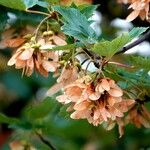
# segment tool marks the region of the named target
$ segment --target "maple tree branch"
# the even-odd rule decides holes
[[[138,45],[146,40],[148,40],[150,37],[150,30],[142,36],[137,40],[130,44],[121,48],[122,49],[115,53],[115,55],[117,55],[123,53],[132,48]],[[95,56],[91,55],[93,54],[88,51],[88,50],[83,50],[92,58]],[[95,67],[99,68],[100,65],[95,62],[94,63]],[[100,57],[96,58],[99,59],[99,58]],[[119,65],[118,63],[117,65]],[[124,67],[126,67],[125,65]]]
[[[115,54],[115,55],[123,53],[132,48],[138,45],[146,40],[150,38],[150,29],[147,33],[142,36],[137,40],[130,44],[124,47],[119,51]]]

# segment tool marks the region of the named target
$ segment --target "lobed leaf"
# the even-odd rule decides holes
[[[125,78],[127,79],[125,80],[132,81],[133,82],[134,80],[136,84],[140,84],[137,86],[142,86],[140,85],[146,86],[150,86],[150,77],[147,73],[147,72],[140,70],[141,71],[137,70],[139,71],[133,71],[135,72],[128,71],[124,69],[120,68],[117,68],[116,70],[118,74],[124,77]]]
[[[123,34],[120,36],[111,41],[107,41],[103,40],[104,41],[95,44],[93,49],[92,50],[98,54],[102,56],[104,56],[108,58],[109,59],[120,49],[132,39],[130,38],[129,34],[125,33],[127,34]]]
[[[90,27],[91,23],[86,17],[85,15],[80,12],[81,11],[75,8],[72,8],[60,6],[54,6],[53,9],[58,12],[63,16],[63,21],[64,25],[62,27],[62,31],[66,34],[70,36],[72,36],[77,39],[83,42],[90,43],[95,43],[98,37],[96,35],[95,31]]]
[[[91,16],[92,16],[95,10],[97,9],[98,5],[90,5],[84,4],[86,5],[82,5],[78,7],[82,10],[79,11],[86,16],[88,20]]]
[[[147,27],[135,27],[137,28],[133,28],[129,33],[125,33],[111,41],[104,40],[104,39],[100,41],[101,42],[95,44],[92,50],[98,54],[102,56],[104,56],[108,58],[109,59],[119,50],[125,45],[130,42],[133,38],[137,37],[147,30],[149,28]]]

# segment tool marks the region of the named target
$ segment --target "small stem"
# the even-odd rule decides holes
[[[44,15],[49,16],[50,14],[43,12],[34,10],[30,10],[26,9],[25,11],[31,13]]]
[[[40,23],[37,28],[35,32],[35,40],[37,40],[37,38],[38,32],[41,26],[47,19],[51,17],[50,15],[46,17],[40,22]]]
[[[46,145],[52,149],[50,150],[56,150],[56,148],[47,140],[40,134],[37,132],[36,133],[36,134],[42,142]]]
[[[114,64],[121,67],[130,68],[131,69],[135,67],[132,66],[128,66],[130,65],[123,64],[116,62],[108,62],[108,64]]]
[[[142,36],[137,40],[130,44],[124,47],[119,51],[115,54],[115,55],[123,53],[132,48],[138,45],[144,41],[150,38],[150,29],[147,33]]]
[[[73,65],[75,65],[75,51],[76,50],[72,49],[72,57],[71,55],[72,59]]]

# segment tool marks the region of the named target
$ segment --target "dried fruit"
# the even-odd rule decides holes
[[[106,78],[98,79],[96,84],[94,85],[93,81],[87,82],[86,79],[88,79],[84,77],[75,81],[74,83],[70,84],[64,88],[64,94],[57,97],[58,101],[64,104],[69,104],[67,103],[73,104],[72,109],[73,107],[73,113],[71,114],[71,118],[74,119],[87,119],[89,123],[91,123],[96,126],[104,122],[104,121],[115,120],[119,117],[123,117],[125,112],[127,112],[129,108],[134,102],[134,100],[130,100],[130,99],[126,100],[122,97],[123,93],[121,89],[117,86],[113,80]]]

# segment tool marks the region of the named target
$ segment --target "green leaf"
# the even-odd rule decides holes
[[[88,20],[93,14],[96,9],[97,9],[98,5],[95,5],[85,4],[77,6],[75,3],[72,3],[70,7],[73,8],[80,10],[81,13],[87,17]]]
[[[26,7],[23,0],[0,0],[0,5],[2,5],[6,7],[8,7],[14,9],[21,10],[25,10],[26,8]]]
[[[47,116],[51,111],[51,110],[54,106],[54,104],[55,100],[48,98],[44,100],[38,104],[34,106],[31,106],[28,108],[27,109],[25,112],[28,118],[32,120],[35,119],[43,118]]]
[[[135,67],[135,68],[142,69],[149,71],[150,69],[150,57],[135,56],[127,56],[125,57],[127,62]]]
[[[127,34],[123,34],[120,36],[111,41],[104,41],[104,40],[101,42],[95,44],[93,49],[92,50],[96,53],[102,56],[104,56],[108,58],[109,59],[120,49],[132,39],[130,38],[129,34],[125,33]]]
[[[43,1],[37,0],[24,0],[24,2],[26,6],[27,9],[32,7],[36,5],[46,8],[48,7],[48,3]]]
[[[79,11],[87,17],[87,19],[91,17],[92,16],[94,11],[97,9],[98,5],[89,5],[85,4],[87,5],[82,5],[78,7],[82,10]]]
[[[132,39],[139,36],[140,35],[146,31],[149,27],[135,27],[137,28],[133,28],[129,33],[129,34]]]
[[[70,44],[62,46],[56,46],[50,49],[47,50],[55,50],[53,51],[58,50],[68,50],[76,48],[83,47],[84,45],[78,42],[79,43]]]
[[[66,34],[70,36],[72,36],[77,39],[83,42],[90,43],[94,43],[96,42],[98,37],[97,37],[95,32],[90,26],[91,23],[90,22],[86,17],[85,15],[80,12],[80,10],[73,8],[66,7],[60,6],[54,6],[53,9],[58,12],[63,16],[63,21],[64,25],[62,27],[62,31]]]
[[[74,44],[67,44],[69,45],[60,46],[56,46],[50,49],[47,50],[67,50],[76,48],[76,45]]]
[[[118,74],[124,77],[124,79],[125,77],[127,81],[131,81],[130,80],[135,82],[138,86],[142,85],[145,86],[149,86],[150,88],[150,77],[147,73],[147,72],[141,70],[139,71],[140,70],[132,72],[130,70],[130,72],[122,68],[117,68],[116,70]]]

